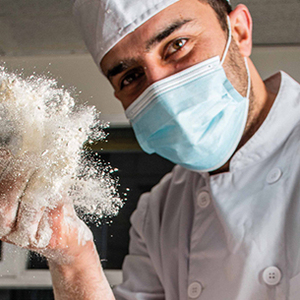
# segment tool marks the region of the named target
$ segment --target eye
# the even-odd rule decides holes
[[[123,88],[128,86],[132,84],[133,83],[141,77],[143,76],[144,72],[140,69],[136,69],[132,71],[129,71],[131,72],[125,74],[125,75],[122,79],[120,85],[120,89],[124,89]]]
[[[180,38],[173,41],[171,43],[168,47],[165,56],[165,58],[167,58],[173,54],[180,50],[184,47],[188,40],[187,38]]]

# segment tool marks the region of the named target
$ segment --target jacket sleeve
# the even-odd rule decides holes
[[[129,255],[126,256],[123,265],[123,283],[114,289],[114,294],[117,300],[165,300],[163,287],[155,269],[147,248],[146,242],[144,238],[143,229],[147,215],[149,198],[151,194],[147,193],[140,197],[138,206],[131,218],[130,240]]]

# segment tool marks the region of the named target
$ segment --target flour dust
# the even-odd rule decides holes
[[[56,80],[42,76],[32,76],[24,78],[20,75],[7,72],[4,67],[0,67],[0,146],[10,150],[16,158],[24,161],[37,170],[34,183],[28,182],[32,184],[30,201],[35,205],[52,208],[66,199],[71,199],[79,214],[82,219],[100,224],[103,217],[115,216],[123,205],[117,190],[118,184],[117,179],[112,176],[116,170],[111,167],[109,163],[102,162],[100,158],[92,155],[83,145],[105,140],[107,135],[104,130],[109,124],[102,121],[99,114],[94,107],[77,104],[71,92],[58,86]]]

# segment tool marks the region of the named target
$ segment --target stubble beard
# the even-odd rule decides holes
[[[232,39],[231,44],[229,48],[228,55],[229,60],[227,64],[228,65],[223,68],[228,70],[226,73],[229,80],[234,86],[237,91],[244,97],[246,97],[248,92],[248,76],[252,76],[247,72],[246,64],[245,60],[240,53],[238,46],[233,38]],[[255,96],[253,91],[252,84],[250,84],[249,102],[249,106],[247,120],[243,134],[243,135],[239,144],[237,150],[241,148],[249,139],[256,131],[257,118],[255,115]]]

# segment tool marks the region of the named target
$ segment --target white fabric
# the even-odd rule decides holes
[[[128,34],[133,31],[153,16],[165,8],[178,1],[179,0],[76,0],[73,9],[74,15],[82,31],[83,37],[89,51],[98,67],[99,67],[102,59],[107,52],[123,38]]]
[[[73,13],[81,29],[86,45],[94,60],[97,66],[100,68],[100,63],[105,54],[122,39],[152,17],[167,7],[180,0],[74,0]]]
[[[114,290],[117,300],[132,299],[147,300],[154,299],[179,300],[190,299],[188,295],[204,300],[300,300],[300,288],[300,85],[284,73],[279,73],[267,81],[272,84],[282,76],[279,93],[268,116],[258,131],[234,156],[230,164],[230,172],[210,176],[206,173],[199,174],[177,166],[149,193],[143,195],[132,218],[130,253],[124,261],[124,283]],[[199,205],[199,195],[205,191],[212,197],[208,205]],[[272,269],[276,273],[272,279]],[[270,274],[270,278],[266,279],[266,273]],[[195,289],[198,285],[202,289]]]

